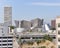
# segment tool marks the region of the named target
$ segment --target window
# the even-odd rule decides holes
[[[12,42],[12,40],[8,40],[8,42]]]
[[[7,45],[11,45],[13,44],[9,44]]]
[[[58,38],[58,41],[60,41],[60,38]]]
[[[58,31],[58,34],[60,34],[60,31]]]
[[[3,40],[2,42],[7,42],[7,40]]]
[[[33,37],[33,39],[42,39],[44,37]]]
[[[8,37],[1,37],[5,39]]]
[[[10,38],[14,38],[12,37],[7,37]]]
[[[7,47],[10,48],[14,48],[12,47]]]
[[[60,23],[59,22],[58,27],[60,27]]]
[[[60,48],[60,46],[57,47]]]
[[[21,39],[30,39],[30,37],[21,37]]]
[[[1,45],[6,46],[8,44],[3,44]]]

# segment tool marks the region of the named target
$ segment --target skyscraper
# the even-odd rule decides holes
[[[11,26],[12,24],[12,7],[4,7],[4,22],[7,26]]]

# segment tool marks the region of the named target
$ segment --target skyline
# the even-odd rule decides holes
[[[40,1],[42,0],[18,0],[20,1],[14,0],[8,0],[10,1],[6,0],[2,0],[4,1],[0,0],[0,23],[3,22],[4,12],[4,6],[12,6],[12,12],[13,16],[12,14],[13,20],[30,20],[36,18],[40,18],[45,20],[45,22],[49,23],[51,19],[55,19],[57,15],[58,17],[60,14],[60,0],[52,0],[54,1],[50,0],[51,1],[45,0]]]

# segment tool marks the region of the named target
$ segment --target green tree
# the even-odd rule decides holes
[[[9,25],[10,29],[14,29],[16,27],[14,26],[10,26]]]
[[[43,39],[51,41],[53,41],[53,38],[48,35],[44,35]]]

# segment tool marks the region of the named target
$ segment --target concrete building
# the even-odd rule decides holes
[[[21,21],[21,26],[19,27],[23,28],[27,28],[27,29],[31,27],[31,22],[24,20]]]
[[[4,7],[4,23],[0,23],[0,48],[13,48],[13,35],[9,34],[9,31],[8,26],[11,26],[12,24],[12,7]]]
[[[18,31],[16,35],[18,35],[21,41],[20,41],[23,45],[25,42],[25,45],[21,46],[20,44],[20,47],[25,48],[37,48],[41,46],[42,45],[37,45],[35,44],[31,46],[32,45],[27,45],[26,42],[35,42],[35,41],[43,39],[44,35],[48,35],[53,38],[53,43],[57,44],[56,43],[56,31],[55,33],[51,32],[44,32],[46,33],[40,32],[19,32],[18,34]],[[48,47],[47,46],[47,48],[48,48]],[[56,48],[56,47],[55,46],[55,48]]]
[[[57,16],[56,21],[56,34],[57,44],[57,48],[60,48],[60,16]]]
[[[15,25],[18,29],[19,25],[19,21],[17,20],[15,20]]]
[[[56,20],[51,20],[51,26],[52,28],[56,28]]]
[[[15,20],[15,23],[16,27],[22,28],[26,28],[27,29],[31,27],[31,22],[29,21],[24,20],[18,21]]]
[[[4,22],[7,26],[11,26],[12,24],[12,7],[4,7]]]
[[[1,36],[0,37],[0,48],[13,48],[13,36],[9,35],[5,36],[5,35]]]
[[[1,28],[0,35],[0,48],[13,48],[13,35],[8,34],[8,32],[4,32],[4,28]]]
[[[31,20],[31,27],[43,28],[42,27],[43,23],[43,19],[36,18],[36,19]]]

